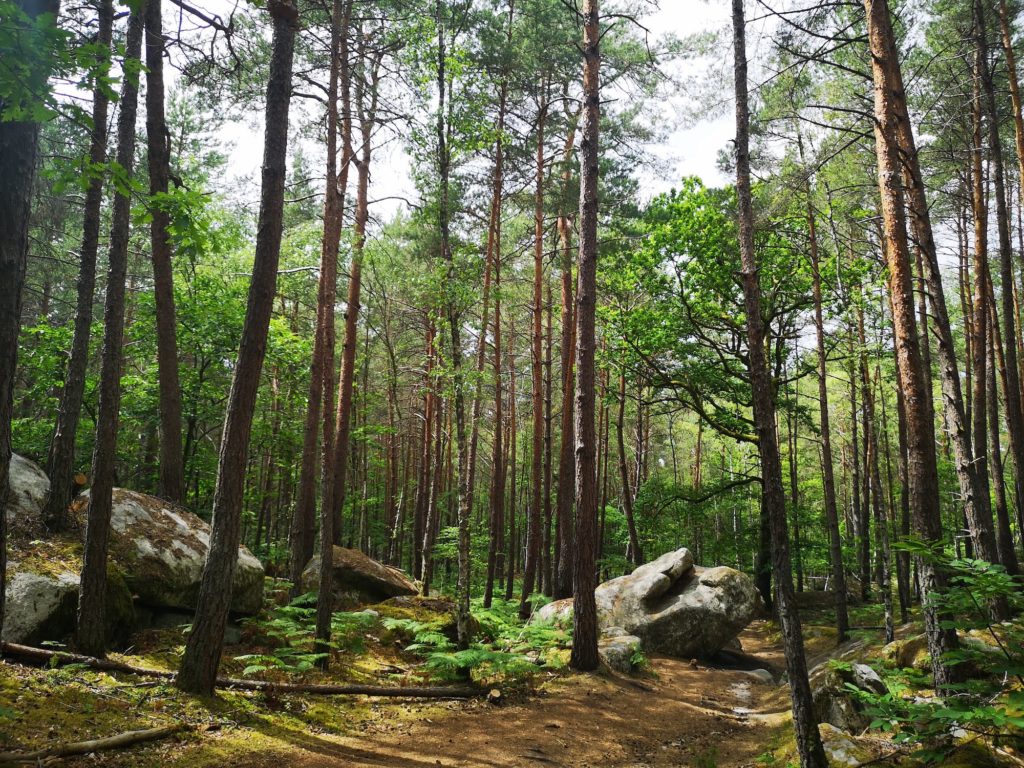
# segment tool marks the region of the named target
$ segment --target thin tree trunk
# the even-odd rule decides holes
[[[821,277],[816,224],[809,174],[805,183],[809,247],[811,261],[817,360],[818,396],[822,459],[822,479],[825,507],[826,524],[828,528],[831,572],[836,614],[837,642],[845,642],[849,627],[847,604],[847,590],[836,496],[827,383],[827,360],[822,303]],[[798,135],[798,141],[802,160],[802,141]]]
[[[129,196],[118,191],[114,198],[109,249],[97,426],[92,466],[92,484],[87,510],[87,520],[75,640],[78,649],[87,655],[100,657],[105,654],[107,637],[106,606],[107,578],[107,559],[113,487],[116,475],[117,439],[120,406],[126,283],[129,239],[131,202]],[[138,74],[124,78],[117,127],[118,147],[116,160],[128,179],[132,177],[138,97]],[[125,52],[125,71],[133,71],[132,62],[140,62],[145,11],[144,5],[130,14]]]
[[[740,275],[743,288],[747,328],[748,365],[751,381],[752,404],[760,458],[762,481],[762,505],[768,511],[771,526],[772,558],[780,623],[792,697],[792,707],[798,752],[803,768],[825,768],[828,764],[821,742],[814,714],[804,652],[802,633],[793,589],[788,536],[772,381],[765,352],[765,333],[761,312],[760,288],[754,242],[749,149],[749,117],[744,10],[744,0],[733,0],[734,60],[736,107],[736,186],[739,214],[739,242],[742,267]]]
[[[326,670],[329,664],[329,645],[331,629],[333,566],[333,546],[341,543],[341,524],[345,499],[349,454],[356,353],[358,342],[358,319],[361,306],[362,266],[368,219],[368,193],[372,147],[372,134],[375,123],[378,92],[377,87],[379,60],[368,61],[365,55],[365,36],[360,34],[359,55],[366,71],[356,82],[355,102],[359,110],[361,147],[359,152],[357,194],[345,318],[345,327],[332,451],[328,465],[321,514],[320,568],[316,636],[322,656],[318,666]],[[342,30],[347,32],[347,16],[350,8],[346,5]]]
[[[624,421],[626,397],[625,386],[625,370],[620,373],[618,399],[618,410],[616,424],[616,433],[620,482],[620,490],[629,538],[629,558],[636,567],[643,562],[643,556],[640,548],[634,516],[633,505],[633,499],[626,459],[624,440]]]
[[[313,556],[316,516],[316,476],[318,437],[323,419],[322,455],[324,476],[333,447],[333,391],[336,299],[337,291],[337,265],[351,152],[351,121],[348,50],[348,32],[352,0],[335,0],[332,4],[331,51],[327,98],[326,175],[323,218],[324,222],[317,296],[317,312],[298,486],[298,495],[290,526],[290,557],[291,593],[294,598],[302,591],[302,571]],[[342,168],[339,176],[337,156],[339,111],[338,106],[339,80],[342,93]]]
[[[529,598],[533,591],[540,563],[541,543],[544,424],[543,417],[543,335],[542,331],[544,255],[544,132],[548,106],[545,95],[541,101],[537,118],[537,135],[535,179],[534,241],[534,262],[531,337],[532,431],[531,472],[531,491],[529,505],[524,574],[519,613],[520,619],[526,619],[530,613]],[[547,83],[542,81],[541,90],[546,91]]]
[[[184,498],[184,479],[182,437],[182,398],[178,368],[177,327],[168,211],[157,198],[168,193],[170,166],[170,137],[165,120],[163,65],[162,0],[148,0],[146,19],[146,130],[151,201],[151,258],[154,278],[160,429],[158,496],[176,503],[182,503]]]
[[[293,53],[298,14],[296,5],[277,0],[268,6],[274,25],[266,104],[266,121],[260,209],[253,269],[245,321],[227,405],[214,496],[210,548],[199,591],[196,613],[175,684],[187,692],[210,695],[216,682],[240,541],[242,494],[251,427],[260,380],[274,298],[281,243]]]
[[[86,191],[83,212],[83,230],[76,287],[77,298],[72,342],[67,370],[59,406],[56,428],[49,448],[47,471],[50,481],[50,493],[44,509],[44,522],[50,531],[61,530],[65,525],[66,511],[72,496],[72,479],[76,464],[75,447],[89,357],[89,343],[92,320],[104,179],[104,174],[93,173]],[[105,90],[99,87],[93,90],[92,125],[90,136],[90,161],[95,167],[105,162],[108,142],[108,115],[109,99]],[[97,59],[97,65],[107,60],[112,39],[113,7],[111,0],[101,0],[98,6],[98,24],[96,44],[102,52]]]

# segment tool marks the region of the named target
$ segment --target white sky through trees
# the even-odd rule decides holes
[[[679,93],[668,99],[651,103],[649,119],[662,136],[645,148],[658,162],[657,170],[644,168],[637,173],[645,199],[676,185],[683,176],[698,175],[710,184],[728,183],[729,179],[717,169],[718,152],[726,147],[734,134],[731,89],[708,87],[708,82],[718,71],[731,73],[731,51],[726,34],[704,57],[665,65],[682,86]],[[652,41],[667,33],[680,38],[707,32],[728,32],[730,4],[727,0],[661,0],[657,2],[635,1],[639,21],[650,30]],[[379,201],[371,214],[380,222],[417,197],[409,172],[410,161],[396,140],[376,150],[370,199]],[[225,124],[219,134],[228,155],[228,172],[225,181],[231,184],[245,178],[258,185],[262,146],[262,114],[253,114],[246,119]],[[293,123],[304,118],[303,110],[320,110],[320,104],[313,106],[294,100],[290,155],[300,148],[311,174],[317,176],[323,151],[313,139],[301,138]],[[226,19],[235,5],[234,0],[210,0],[201,7]],[[177,20],[179,9],[169,4],[166,12]],[[322,182],[311,182],[317,190]],[[177,73],[169,68],[168,75],[172,77]],[[168,17],[164,26],[173,24]],[[701,110],[711,114],[694,114]],[[751,42],[757,42],[756,32]]]

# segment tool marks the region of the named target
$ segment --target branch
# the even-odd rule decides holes
[[[78,755],[84,755],[100,751],[118,749],[141,743],[162,739],[185,729],[185,725],[180,723],[149,729],[129,731],[109,737],[54,746],[30,752],[0,752],[0,766],[21,764],[38,765],[46,765],[51,762],[50,758],[60,758]]]

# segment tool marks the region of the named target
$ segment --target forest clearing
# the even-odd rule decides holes
[[[1017,0],[63,0],[0,0],[0,766],[583,766],[1020,767],[1024,762],[1024,120],[1017,65],[1024,19]]]

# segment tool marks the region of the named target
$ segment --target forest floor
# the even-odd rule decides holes
[[[543,687],[536,695],[498,708],[483,702],[465,703],[442,715],[401,723],[384,721],[373,723],[355,737],[327,737],[304,736],[294,740],[289,750],[254,764],[260,768],[291,766],[298,768],[332,768],[344,766],[401,766],[487,768],[506,766],[737,766],[756,765],[781,738],[778,727],[789,719],[789,705],[786,687],[762,682],[747,672],[655,656],[645,677],[632,678],[608,674],[561,677]],[[756,621],[741,636],[743,649],[777,671],[784,665],[781,650],[766,621]],[[822,632],[816,644],[822,648],[834,646],[834,638]]]
[[[167,683],[71,666],[48,670],[0,662],[0,748],[31,749],[175,723],[188,727],[175,737],[121,751],[102,752],[61,763],[76,768],[209,768],[232,765],[248,768],[338,768],[368,766],[471,768],[578,766],[630,768],[715,768],[785,766],[795,759],[790,723],[788,685],[761,679],[747,670],[655,656],[644,675],[625,676],[604,672],[588,676],[563,670],[535,672],[526,682],[501,684],[500,704],[484,700],[442,701],[356,697],[279,696],[224,690],[211,700],[185,696]],[[409,684],[415,682],[414,661],[387,634],[379,634],[335,664],[332,681],[394,683],[395,670],[403,670]],[[778,680],[784,665],[779,635],[773,624],[759,619],[741,634],[746,669],[765,668]],[[181,636],[164,632],[140,636],[133,656],[115,656],[143,666],[174,668]],[[805,614],[804,628],[810,666],[838,655],[829,614],[816,611]],[[863,659],[876,656],[882,643],[880,632],[870,629],[857,632],[853,644],[843,648]],[[243,660],[226,658],[227,674],[238,676]],[[876,756],[891,751],[892,743],[879,741]],[[865,613],[857,623],[872,624],[875,616]],[[900,634],[920,631],[910,624]]]
[[[472,767],[511,766],[693,766],[699,768],[784,764],[790,753],[788,686],[761,681],[746,671],[656,656],[645,674],[636,678],[612,674],[581,675],[564,672],[539,676],[525,688],[508,687],[500,705],[481,700],[429,702],[359,697],[280,697],[223,690],[213,701],[184,697],[169,685],[72,667],[44,670],[0,663],[0,695],[9,711],[6,729],[0,705],[0,740],[26,748],[103,736],[127,730],[184,722],[190,729],[176,739],[69,760],[66,765],[147,768],[158,766],[206,767],[230,764],[260,768],[342,768],[346,766]],[[741,635],[744,652],[778,676],[784,666],[779,637],[767,621],[755,621]],[[806,626],[809,654],[814,661],[824,660],[835,648],[834,631],[823,624]],[[397,657],[366,653],[359,659],[364,669],[404,662]],[[147,666],[155,666],[162,657],[152,645],[138,649]]]

